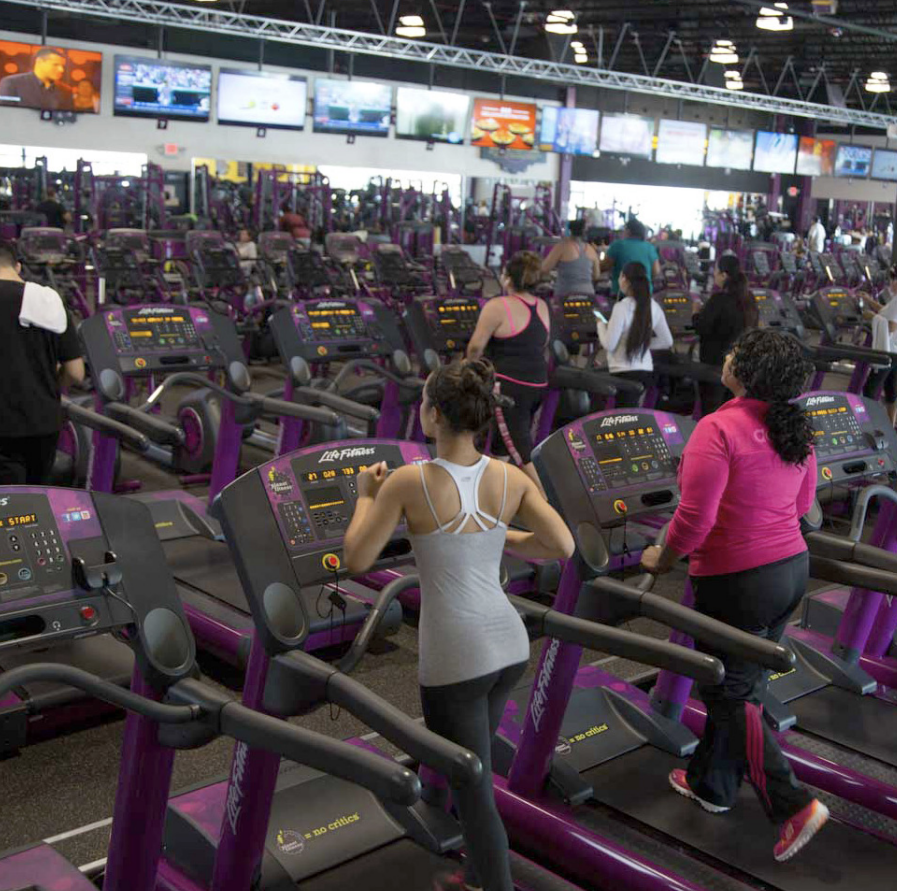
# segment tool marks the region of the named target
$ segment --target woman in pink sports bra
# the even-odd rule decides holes
[[[475,331],[468,344],[467,359],[477,359],[484,355],[492,360],[500,392],[514,400],[514,408],[496,409],[496,428],[493,435],[492,450],[496,456],[507,456],[539,485],[539,481],[531,460],[533,446],[532,429],[535,415],[542,401],[548,381],[548,365],[547,350],[550,328],[550,315],[545,301],[531,294],[531,290],[541,279],[541,258],[533,252],[523,251],[515,254],[508,263],[500,282],[506,296],[493,298],[482,308]]]

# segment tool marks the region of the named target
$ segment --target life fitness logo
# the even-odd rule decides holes
[[[554,639],[548,649],[541,670],[534,687],[531,711],[534,728],[538,733],[547,705],[547,688],[552,676],[560,644],[559,639]]]
[[[812,397],[809,397],[806,402],[806,407],[809,407],[821,404],[830,403],[834,402],[835,398],[831,396],[816,396]]]
[[[324,451],[319,459],[319,464],[324,463],[330,463],[343,460],[349,458],[366,457],[376,454],[376,449],[372,447],[352,447],[350,448],[336,449]]]
[[[603,427],[613,426],[621,424],[629,424],[638,422],[638,417],[634,415],[618,415],[616,416],[610,416],[603,419],[600,426]]]

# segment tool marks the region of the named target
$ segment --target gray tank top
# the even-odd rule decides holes
[[[585,247],[582,243],[576,242],[579,254],[575,260],[560,260],[556,266],[557,275],[553,292],[555,297],[562,297],[573,294],[594,294],[593,275],[593,262],[586,253]]]
[[[500,568],[508,525],[501,521],[507,498],[507,468],[504,464],[504,488],[498,517],[489,516],[479,507],[478,494],[480,481],[491,459],[485,455],[473,466],[461,466],[439,458],[431,462],[447,472],[456,485],[461,503],[458,514],[446,523],[440,522],[427,489],[423,465],[420,469],[423,491],[437,527],[432,533],[409,535],[421,581],[421,608],[419,624],[419,678],[421,686],[440,686],[475,679],[528,660],[530,643],[523,623],[500,585]],[[475,532],[461,532],[472,519],[480,529]]]

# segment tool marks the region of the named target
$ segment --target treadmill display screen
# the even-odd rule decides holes
[[[314,340],[331,340],[354,339],[366,336],[366,326],[358,307],[353,304],[346,303],[334,304],[328,301],[307,306],[306,313]]]
[[[303,490],[310,511],[329,509],[342,506],[346,503],[346,498],[339,487],[322,487],[311,490]]]
[[[693,313],[694,315],[692,296],[686,292],[677,290],[660,292],[655,296],[663,309],[672,333],[681,333],[691,330],[693,325]]]
[[[595,488],[599,490],[611,489],[676,476],[676,468],[666,442],[653,417],[642,417],[635,415],[610,415],[588,422],[583,427],[594,457],[594,467],[597,471]]]
[[[865,449],[862,431],[853,410],[846,397],[834,395],[809,397],[806,406],[806,412],[811,421],[814,432],[814,446],[818,461],[859,451]]]
[[[178,311],[156,309],[148,314],[141,310],[124,312],[126,332],[117,332],[116,337],[116,346],[131,346],[143,350],[149,349],[162,350],[192,348],[200,348],[200,343],[189,311]]]
[[[476,300],[454,299],[438,304],[436,318],[442,329],[448,333],[459,333],[468,338],[475,329],[480,309],[479,304]]]

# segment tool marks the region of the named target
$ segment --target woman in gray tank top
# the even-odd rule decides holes
[[[460,361],[436,370],[427,380],[420,413],[424,434],[435,440],[438,457],[433,461],[401,467],[389,475],[384,463],[370,467],[358,477],[358,503],[343,544],[347,566],[354,575],[368,570],[401,522],[406,522],[421,580],[420,647],[419,673],[423,713],[428,728],[475,753],[483,763],[484,777],[479,786],[452,791],[469,855],[465,874],[447,877],[442,887],[512,891],[507,836],[495,804],[491,773],[491,746],[510,693],[523,675],[531,651],[525,628],[500,585],[500,566],[505,545],[524,558],[560,558],[572,556],[574,544],[569,530],[529,477],[518,468],[483,455],[476,449],[476,438],[493,421],[495,373],[486,359]],[[516,515],[530,531],[508,530],[508,521]]]
[[[574,294],[591,295],[595,293],[594,282],[600,275],[600,264],[598,255],[593,247],[583,241],[585,222],[581,220],[574,220],[569,223],[569,236],[563,239],[553,248],[542,264],[543,275],[556,269],[556,278],[552,295],[559,298]]]

